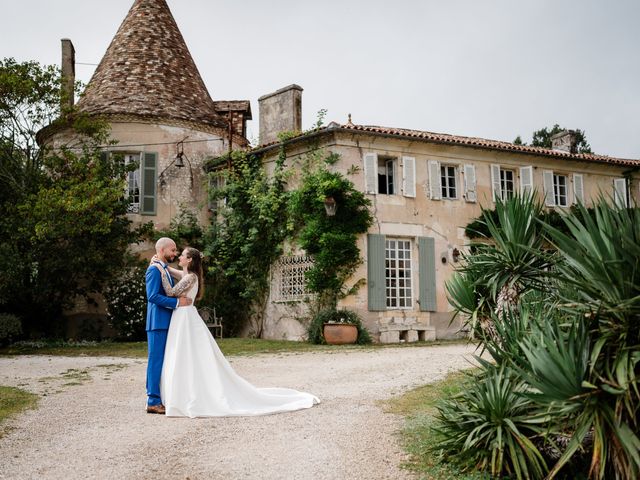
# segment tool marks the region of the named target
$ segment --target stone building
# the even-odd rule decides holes
[[[463,228],[481,213],[481,207],[492,209],[495,197],[506,198],[516,193],[536,191],[548,208],[565,210],[579,200],[589,204],[602,193],[627,206],[639,197],[640,160],[615,158],[601,155],[575,153],[575,137],[571,131],[554,136],[552,149],[518,145],[506,142],[413,130],[352,124],[350,120],[345,124],[331,123],[326,127],[299,135],[284,142],[289,166],[313,147],[340,154],[340,159],[332,168],[347,176],[371,200],[374,222],[368,233],[358,240],[363,262],[347,286],[363,279],[367,282],[357,293],[341,300],[338,306],[357,310],[374,338],[384,343],[451,337],[459,330],[459,324],[448,325],[452,316],[444,286],[469,241]],[[303,277],[311,262],[301,251],[284,256],[272,269],[271,292],[265,314],[264,335],[269,338],[299,339],[305,335],[305,326],[297,319],[304,318],[307,308]],[[273,118],[274,109],[260,105],[260,128],[262,145],[253,151],[261,156],[266,169],[271,171],[282,144],[274,140],[281,124],[300,131],[299,114],[302,88],[294,85],[264,97],[270,102],[288,106],[277,113],[289,118]]]
[[[165,0],[135,0],[77,104],[77,110],[110,122],[111,138],[118,143],[104,150],[139,166],[129,175],[127,193],[131,200],[129,215],[134,224],[153,221],[157,228],[165,228],[182,207],[197,212],[203,222],[207,220],[207,178],[202,167],[207,158],[220,155],[232,148],[247,147],[246,122],[252,118],[249,100],[214,101],[209,94]],[[68,85],[74,82],[74,48],[70,40],[64,39],[62,43],[62,75]],[[65,141],[65,132],[56,132],[49,141]]]
[[[246,122],[252,118],[249,100],[214,101],[204,83],[165,0],[135,0],[76,106],[79,111],[107,121],[110,126],[110,137],[117,142],[104,148],[105,153],[118,160],[138,165],[129,175],[125,194],[131,199],[128,216],[135,225],[153,221],[156,228],[168,228],[171,219],[183,209],[195,212],[203,223],[209,221],[208,202],[208,177],[202,167],[206,159],[219,156],[231,149],[245,148],[248,144],[246,137]],[[75,51],[71,40],[62,39],[62,77],[67,92],[72,92],[75,79]],[[98,321],[105,318],[103,303],[99,300],[97,306],[79,300],[72,315],[81,321]],[[54,146],[68,142],[73,132],[50,126],[39,134],[39,139]],[[151,257],[153,244],[134,246],[141,255]],[[73,94],[64,97],[73,106]]]
[[[579,199],[589,203],[601,192],[626,205],[638,200],[638,160],[574,153],[572,132],[557,136],[553,150],[497,141],[421,131],[354,124],[350,121],[345,124],[334,123],[283,142],[291,161],[317,146],[340,155],[340,161],[331,167],[347,176],[371,199],[375,221],[368,234],[358,239],[363,262],[349,283],[366,282],[356,293],[341,300],[339,306],[356,310],[375,339],[386,343],[455,336],[459,325],[449,325],[452,312],[443,289],[468,241],[463,228],[480,214],[481,206],[492,209],[493,199],[531,190],[541,194],[549,208],[565,209]],[[203,167],[207,159],[219,157],[231,149],[247,149],[246,121],[252,119],[249,100],[214,101],[208,92],[165,0],[135,0],[77,105],[78,110],[109,121],[115,145],[104,148],[107,153],[139,167],[129,175],[126,194],[131,198],[128,217],[135,223],[151,222],[163,229],[182,208],[197,212],[202,223],[209,222],[207,180]],[[271,291],[265,314],[263,337],[301,339],[307,332],[300,319],[308,315],[303,274],[312,261],[295,248],[272,267]],[[280,147],[277,134],[283,131],[301,131],[302,87],[291,85],[260,98],[260,146],[252,151],[262,157],[266,170],[272,170]],[[74,50],[71,42],[63,39],[63,74],[69,92],[74,80]],[[53,144],[66,141],[70,132],[47,130],[40,138]],[[76,311],[102,315],[104,306],[78,305]],[[150,255],[152,245],[142,245],[140,253]]]

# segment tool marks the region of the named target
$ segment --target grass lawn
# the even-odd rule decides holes
[[[38,395],[17,388],[2,386],[0,386],[0,437],[2,437],[5,431],[1,424],[9,417],[29,408],[33,408],[37,405]]]
[[[147,358],[147,342],[79,342],[43,341],[41,342],[22,342],[0,349],[0,355],[10,356],[17,355],[50,355],[73,356],[107,356],[141,358]],[[345,345],[341,346],[319,345],[310,344],[306,342],[241,338],[216,339],[224,355],[248,355],[260,353],[297,352],[322,351],[337,351],[388,348],[401,346],[397,344],[388,344],[384,345],[376,344],[364,346],[360,345]],[[400,345],[408,347],[447,344],[453,342],[439,341],[437,342],[419,342]]]
[[[440,399],[448,398],[460,392],[462,382],[465,377],[464,372],[453,372],[441,381],[419,387],[389,401],[385,406],[387,412],[398,414],[405,416],[405,424],[401,432],[402,439],[405,450],[410,456],[410,460],[406,466],[410,470],[418,474],[422,480],[449,480],[454,479],[469,480],[488,479],[489,477],[473,473],[468,474],[461,472],[453,466],[446,463],[429,450],[438,442],[437,437],[431,429],[436,411],[436,405]]]

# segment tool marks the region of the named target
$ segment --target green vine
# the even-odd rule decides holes
[[[358,236],[367,231],[373,220],[369,209],[370,201],[346,178],[341,173],[328,171],[324,165],[315,170],[306,171],[299,188],[292,193],[290,210],[300,246],[314,259],[314,265],[306,274],[308,288],[319,295],[319,306],[323,308],[335,308],[339,297],[347,294],[344,289],[344,284],[353,274],[361,262],[360,252],[357,245]],[[324,205],[329,201],[337,207],[334,215],[328,215]],[[324,162],[331,164],[338,160],[335,153],[329,153]]]
[[[282,143],[272,176],[266,174],[261,157],[250,152],[232,151],[232,170],[211,174],[224,176],[224,187],[212,192],[212,202],[225,198],[225,205],[205,236],[205,251],[210,260],[209,272],[214,277],[213,288],[209,290],[208,297],[225,319],[231,334],[238,333],[251,317],[256,328],[253,334],[261,336],[262,315],[269,290],[269,274],[271,266],[282,255],[285,239],[300,246],[314,259],[314,266],[307,273],[307,285],[310,291],[317,293],[317,302],[312,311],[328,308],[335,310],[338,298],[354,292],[363,282],[358,282],[349,290],[345,290],[344,284],[361,262],[357,241],[359,235],[367,231],[373,220],[369,208],[370,202],[345,176],[327,169],[341,158],[337,153],[323,151],[312,144],[309,152],[300,158],[291,166],[286,168],[285,134],[279,138]],[[325,210],[325,201],[328,197],[335,201],[337,208],[335,215],[329,216]],[[292,178],[300,181],[296,190],[287,189],[287,181]]]
[[[259,157],[246,152],[236,151],[232,153],[233,171],[224,171],[225,186],[212,192],[212,201],[225,199],[226,204],[206,235],[205,252],[210,259],[209,274],[214,277],[213,286],[206,294],[205,300],[215,304],[219,314],[225,318],[225,325],[231,335],[237,334],[250,318],[258,319],[258,331],[253,333],[259,337],[261,333],[260,318],[268,291],[268,278],[271,265],[282,253],[282,245],[288,233],[287,224],[288,194],[285,190],[284,153],[279,156],[273,176],[268,178]]]

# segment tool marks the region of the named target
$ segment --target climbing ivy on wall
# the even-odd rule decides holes
[[[324,165],[306,172],[298,189],[291,193],[290,210],[298,242],[303,249],[314,258],[314,265],[306,274],[308,288],[319,295],[319,306],[325,308],[335,308],[339,297],[347,293],[344,289],[344,284],[355,271],[361,261],[360,252],[357,245],[358,236],[366,232],[374,219],[369,209],[370,201],[359,191],[355,188],[352,182],[339,173],[328,170],[325,163],[331,163],[338,159],[333,154],[329,154]],[[326,200],[336,204],[335,215],[328,215],[325,209]]]
[[[238,333],[250,317],[260,317],[267,296],[270,265],[281,255],[283,242],[287,235],[288,192],[285,192],[284,151],[278,159],[273,177],[269,178],[263,168],[260,158],[247,152],[237,151],[232,153],[233,170],[224,172],[226,186],[212,192],[212,201],[218,201],[224,197],[226,204],[206,235],[205,252],[209,260],[209,275],[214,277],[211,288],[205,294],[205,302],[216,304],[217,313],[225,319],[225,326],[230,335]],[[259,337],[261,333],[261,319],[257,318],[258,329],[254,334]]]
[[[261,335],[262,316],[269,289],[269,273],[271,266],[282,253],[283,243],[286,239],[298,244],[314,259],[315,265],[307,274],[307,283],[310,290],[317,293],[318,307],[335,307],[338,297],[345,294],[344,283],[353,273],[361,261],[357,243],[358,235],[366,232],[373,220],[366,197],[342,174],[330,171],[329,167],[339,159],[338,155],[313,148],[287,168],[285,164],[287,157],[283,146],[278,157],[273,175],[269,177],[264,170],[260,158],[248,152],[232,152],[233,170],[225,173],[225,186],[214,193],[213,201],[224,197],[227,203],[207,234],[206,252],[210,259],[210,272],[215,278],[214,285],[207,296],[224,318],[232,333],[237,332],[252,317],[256,337]],[[334,216],[327,215],[324,204],[330,196],[338,206]],[[286,189],[288,181],[294,178],[298,180],[296,189]]]

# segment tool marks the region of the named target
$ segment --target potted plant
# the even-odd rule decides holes
[[[312,320],[308,330],[310,342],[320,344],[324,343],[337,345],[342,344],[350,344],[357,343],[362,344],[371,343],[371,339],[367,331],[362,325],[361,321],[357,313],[351,310],[345,309],[338,310],[334,309],[326,309],[317,313]]]

